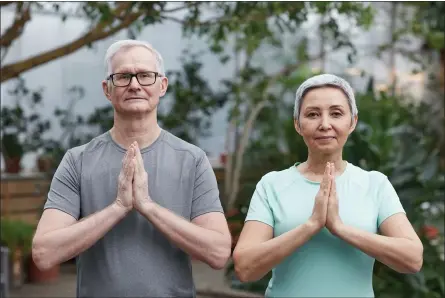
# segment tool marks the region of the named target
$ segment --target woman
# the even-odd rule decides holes
[[[271,172],[262,177],[254,192],[244,226],[233,255],[237,277],[244,282],[259,280],[271,270],[273,274],[266,291],[266,297],[373,297],[372,276],[375,259],[401,273],[414,273],[420,270],[423,262],[423,246],[407,218],[396,192],[386,176],[376,171],[366,171],[342,159],[342,151],[349,135],[357,125],[358,113],[352,88],[345,80],[331,74],[324,74],[307,79],[296,92],[294,115],[295,129],[303,138],[308,148],[308,159],[304,162],[295,164],[285,170]]]

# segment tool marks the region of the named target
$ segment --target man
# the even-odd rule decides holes
[[[195,297],[191,267],[190,256],[206,263],[215,269],[223,269],[230,255],[231,239],[226,220],[222,211],[215,175],[204,151],[172,135],[158,126],[156,113],[159,100],[166,93],[168,80],[164,73],[162,57],[151,45],[140,41],[126,40],[114,43],[107,51],[105,59],[107,78],[102,83],[104,93],[114,108],[114,125],[111,130],[95,138],[85,145],[68,150],[54,176],[48,195],[47,201],[34,238],[32,254],[37,266],[43,270],[77,256],[77,297]]]

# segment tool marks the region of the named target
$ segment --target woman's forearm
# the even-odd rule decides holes
[[[320,230],[313,224],[309,222],[297,227],[277,237],[251,247],[237,248],[233,255],[235,266],[235,270],[238,277],[242,282],[246,282],[255,281],[261,278],[301,246],[309,240],[313,236]]]
[[[415,240],[404,238],[389,237],[375,234],[342,224],[335,232],[336,236],[374,258],[380,262],[401,273],[413,273],[417,272],[421,269],[423,261],[423,246]]]
[[[33,244],[33,258],[37,266],[41,269],[47,269],[75,257],[92,246],[101,238],[126,215],[127,211],[115,203],[114,203],[102,210],[77,222],[70,226],[63,228],[47,232],[41,235],[36,235]]]

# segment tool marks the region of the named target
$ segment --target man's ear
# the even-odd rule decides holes
[[[160,97],[164,96],[166,93],[168,86],[168,78],[164,76],[165,77],[160,77],[162,78],[160,86]]]
[[[349,133],[350,134],[355,130],[358,120],[358,115],[355,115],[352,120],[351,123],[351,127]]]
[[[110,90],[111,86],[107,83],[109,82],[105,80],[101,82],[103,83],[102,84],[104,95],[105,95],[107,99],[111,101],[111,97]]]

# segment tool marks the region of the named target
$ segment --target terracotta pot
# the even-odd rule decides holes
[[[28,264],[28,278],[29,282],[34,283],[44,283],[57,281],[59,277],[60,273],[60,265],[57,265],[48,270],[43,271],[38,268],[30,256]]]
[[[21,166],[20,161],[21,163],[21,157],[7,157],[9,158],[5,158],[5,171],[8,173],[13,173],[15,174],[20,172],[21,170]]]
[[[10,261],[10,284],[11,288],[19,288],[24,284],[25,278],[24,263],[23,258],[23,254],[21,249],[18,248],[14,250],[13,249]]]
[[[51,171],[52,165],[52,159],[49,157],[44,157],[42,156],[37,159],[37,167],[40,173],[41,172],[46,173]]]

